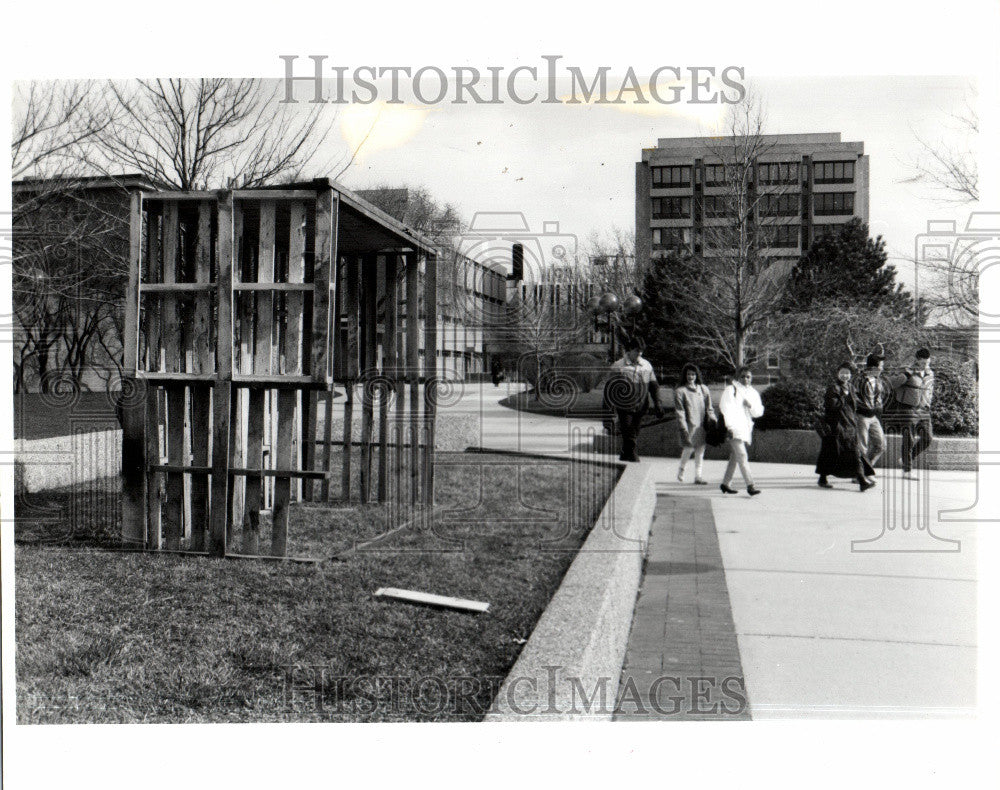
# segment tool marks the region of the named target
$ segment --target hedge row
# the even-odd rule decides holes
[[[935,390],[932,405],[932,422],[935,433],[945,435],[978,435],[979,428],[978,409],[978,382],[974,365],[940,360],[932,365],[935,375]],[[805,381],[783,381],[770,386],[761,393],[765,410],[764,414],[754,425],[762,429],[811,429],[823,409],[823,393],[829,384]]]

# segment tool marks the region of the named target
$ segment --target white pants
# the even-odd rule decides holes
[[[731,438],[727,442],[730,450],[730,454],[727,466],[723,480],[723,485],[728,486],[734,474],[738,464],[740,471],[747,486],[752,486],[754,482],[750,471],[746,444],[743,440]]]
[[[695,460],[695,479],[702,479],[703,462],[706,449],[706,444],[701,444],[697,446],[685,445],[682,449],[679,466],[679,474],[682,474],[685,467],[688,461],[693,456]]]

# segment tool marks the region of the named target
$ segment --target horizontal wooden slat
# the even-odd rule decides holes
[[[233,377],[232,381],[235,386],[247,388],[260,387],[278,389],[320,389],[330,386],[330,381],[318,381],[309,376],[279,376],[257,375],[242,375]]]
[[[310,200],[315,199],[316,193],[311,190],[236,190],[232,193],[234,198],[238,200]],[[193,190],[189,191],[151,192],[142,192],[143,201],[176,201],[199,200],[216,200],[218,195],[215,191]]]
[[[137,378],[151,383],[196,382],[214,382],[217,378],[217,374],[207,373],[196,374],[194,373],[172,372],[161,372],[139,371],[136,375]]]
[[[184,292],[199,292],[214,291],[217,286],[215,282],[205,282],[203,283],[139,283],[139,290],[141,294]]]
[[[313,291],[314,287],[312,283],[251,283],[234,283],[233,291],[257,291],[278,292],[282,291],[305,292],[309,292]]]
[[[313,479],[323,479],[327,473],[322,471],[296,470],[255,469],[242,467],[228,469],[228,476],[259,477],[279,477]],[[212,473],[213,469],[209,466],[201,466],[174,464],[150,464],[146,466],[150,471],[166,473],[182,473],[202,475]]]

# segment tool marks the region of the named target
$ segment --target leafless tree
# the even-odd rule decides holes
[[[11,143],[12,165],[12,178],[17,179],[32,177],[40,178],[57,174],[64,176],[81,173],[82,151],[108,128],[113,119],[110,105],[102,99],[96,83],[89,81],[33,82],[14,84],[12,136]]]
[[[915,134],[919,151],[910,163],[911,174],[907,182],[927,184],[941,202],[966,204],[978,202],[980,198],[977,159],[971,148],[971,143],[979,133],[979,120],[976,109],[967,101],[961,110],[948,116],[954,142],[949,142],[943,139],[930,140]]]
[[[762,349],[755,347],[754,339],[778,311],[789,265],[774,254],[782,219],[781,198],[789,191],[779,176],[775,185],[763,187],[757,177],[758,163],[774,147],[764,133],[765,116],[759,100],[749,94],[743,102],[732,107],[727,118],[726,133],[711,148],[719,169],[713,181],[719,188],[706,196],[702,209],[705,215],[701,252],[678,260],[675,282],[681,322],[689,347],[734,367],[751,363]]]
[[[645,276],[645,272],[637,261],[634,229],[625,229],[618,227],[612,227],[604,232],[594,231],[587,240],[584,251],[594,289],[599,294],[610,292],[622,298],[641,293]]]
[[[257,79],[171,79],[108,81],[106,89],[114,120],[99,133],[90,163],[95,167],[139,172],[162,186],[184,190],[255,186],[298,177],[308,166],[319,167],[318,155],[334,121],[320,104],[305,109],[296,104],[281,104],[281,84]]]

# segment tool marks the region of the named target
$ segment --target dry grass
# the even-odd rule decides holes
[[[49,507],[48,528],[25,518],[40,511],[19,507],[18,538],[16,561],[17,708],[19,722],[480,720],[590,528],[618,475],[608,467],[552,461],[515,464],[510,456],[458,456],[438,467],[435,517],[335,561],[314,565],[108,552],[95,545],[94,535],[110,535],[110,526],[55,543],[37,542],[48,531],[60,535],[58,511],[74,501],[72,491],[35,499],[35,507]],[[289,531],[293,553],[333,556],[394,526],[388,505],[295,509]],[[488,601],[490,612],[476,615],[373,598],[372,592],[383,585]]]

